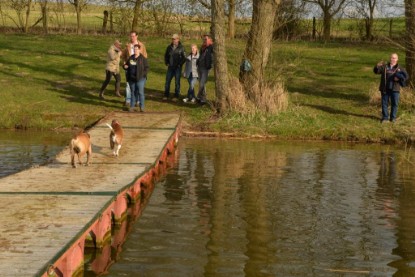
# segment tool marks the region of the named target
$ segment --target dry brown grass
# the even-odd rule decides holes
[[[406,88],[401,88],[401,90],[399,102],[399,106],[402,107],[407,108],[411,108],[415,107],[415,90],[408,87],[404,87]],[[369,103],[372,105],[380,105],[381,101],[381,93],[379,92],[378,85],[377,83],[374,83],[370,86],[369,91]]]
[[[271,114],[277,114],[287,108],[289,101],[288,94],[286,90],[282,81],[278,81],[271,84],[267,84],[263,85],[261,90],[257,87],[252,90],[259,91],[261,92],[256,95],[255,103],[247,98],[242,85],[237,78],[231,76],[230,81],[232,88],[229,93],[230,110],[238,112],[242,114],[264,113]]]

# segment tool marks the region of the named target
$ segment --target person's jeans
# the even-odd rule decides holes
[[[201,103],[206,102],[206,85],[208,78],[209,70],[204,68],[200,68],[198,69],[199,79],[199,89],[197,97]]]
[[[146,78],[143,78],[138,81],[129,82],[129,84],[131,91],[131,103],[130,107],[132,108],[137,104],[135,103],[140,102],[140,107],[143,111],[144,109],[145,105],[144,101],[145,103],[144,89],[146,81]]]
[[[116,82],[115,85],[115,90],[116,94],[118,92],[119,94],[120,90],[121,76],[119,73],[116,73],[106,70],[106,78],[103,83],[100,91],[103,93],[110,81],[112,76],[114,76]]]
[[[400,93],[395,91],[394,92],[390,92],[382,93],[381,102],[382,100],[382,120],[386,120],[390,119],[390,121],[396,120],[398,108],[399,100]],[[390,118],[389,116],[388,107],[389,103],[389,99],[391,103],[391,107]]]
[[[193,77],[191,73],[189,77],[188,76],[189,87],[188,91],[187,98],[190,100],[194,98],[195,98],[194,88],[196,84],[198,79],[197,77]]]
[[[131,102],[131,90],[129,84],[129,82],[126,82],[126,91],[125,89],[126,94],[125,99],[125,103],[126,103],[130,104]],[[127,72],[126,74],[126,80],[127,78]]]
[[[181,71],[181,67],[168,67],[166,75],[165,92],[165,97],[169,97],[170,93],[170,87],[171,81],[173,78],[174,76],[175,80],[175,91],[174,96],[178,98],[180,94],[180,85]]]

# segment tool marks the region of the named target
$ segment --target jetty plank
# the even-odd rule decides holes
[[[75,169],[71,167],[70,160],[69,147],[66,147],[47,165],[29,169],[0,179],[0,210],[3,214],[0,218],[0,276],[35,276],[43,274],[46,267],[57,259],[59,254],[63,252],[92,225],[118,194],[122,190],[133,184],[138,178],[155,165],[166,145],[176,131],[180,120],[180,113],[132,113],[120,112],[110,114],[88,131],[91,137],[93,153],[91,166],[79,166]],[[125,136],[119,157],[113,157],[109,144],[109,136],[110,130],[105,123],[110,123],[112,119],[117,119],[124,129]]]

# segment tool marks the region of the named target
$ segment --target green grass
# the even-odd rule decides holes
[[[275,136],[282,139],[326,139],[381,142],[379,141],[404,141],[412,138],[414,118],[413,107],[401,107],[398,114],[400,118],[398,124],[385,126],[379,124],[380,106],[369,105],[369,89],[377,85],[379,76],[373,74],[372,67],[379,59],[387,60],[390,53],[397,50],[386,46],[381,47],[368,44],[357,44],[305,42],[276,42],[273,47],[267,77],[273,81],[278,73],[283,75],[289,95],[290,103],[287,110],[277,115],[265,115],[261,113],[246,115],[231,113],[219,119],[213,119],[213,111],[207,106],[202,107],[161,101],[163,93],[165,76],[165,67],[163,63],[163,55],[169,39],[145,37],[140,39],[145,42],[149,55],[150,71],[146,87],[146,111],[181,111],[184,115],[186,129],[201,131],[231,132],[241,135],[258,135]],[[98,99],[98,91],[104,79],[106,52],[113,40],[120,37],[56,35],[43,36],[14,34],[10,35],[0,34],[0,83],[1,87],[0,128],[13,128],[17,126],[41,129],[70,128],[74,126],[86,127],[111,111],[121,110],[123,100],[114,96],[114,80],[107,88],[105,101]],[[237,74],[245,42],[236,40],[228,43],[228,65],[232,74]],[[214,100],[214,83],[211,75],[207,86],[209,100]],[[198,40],[182,41],[188,51],[191,43],[201,44]],[[182,79],[182,96],[187,90],[187,81]],[[405,54],[398,52],[403,63]],[[126,80],[122,74],[122,90]],[[119,38],[125,43],[126,38]]]

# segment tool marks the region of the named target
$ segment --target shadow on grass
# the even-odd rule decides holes
[[[179,100],[175,101],[173,101],[171,95],[168,100],[163,100],[164,95],[164,91],[160,90],[152,89],[145,89],[145,96],[146,100],[150,100],[154,102],[158,102],[164,104],[174,106],[181,108],[199,108],[202,106],[201,105],[194,103],[196,104],[190,103],[184,103],[183,100],[187,95],[185,96],[181,95]]]
[[[316,105],[306,104],[303,106],[307,106],[316,109],[332,114],[340,115],[353,116],[357,117],[370,119],[378,121],[380,120],[380,118],[372,115],[368,115],[352,113],[337,109],[334,108],[321,105]]]
[[[343,100],[352,101],[358,104],[363,103],[367,103],[369,99],[368,95],[362,94],[353,94],[343,93],[335,90],[335,88],[325,88],[321,89],[317,88],[310,88],[312,87],[299,89],[297,88],[292,87],[287,89],[290,91],[294,92],[297,92],[306,95],[318,98],[333,99],[338,99]]]

